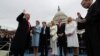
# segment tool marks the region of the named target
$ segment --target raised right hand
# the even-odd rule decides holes
[[[24,15],[26,12],[25,8],[23,11]]]

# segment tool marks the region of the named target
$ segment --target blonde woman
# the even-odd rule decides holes
[[[77,27],[77,23],[74,21],[73,21],[71,17],[68,17],[67,22],[66,20],[65,33],[67,37],[67,47],[72,48],[73,48],[74,56],[78,56],[78,50],[79,52],[78,48],[79,50],[79,45],[77,33],[76,31]]]
[[[53,22],[55,21],[51,21],[50,31],[50,35],[51,37],[50,42],[52,50],[52,55],[55,56],[57,55],[57,36],[58,38],[57,33],[57,25]]]

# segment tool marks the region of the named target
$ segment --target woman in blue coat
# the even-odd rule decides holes
[[[36,24],[36,26],[34,27],[32,31],[33,31],[32,44],[34,52],[34,56],[39,56],[37,55],[38,51],[39,43],[40,32],[41,30],[40,23],[37,19]]]

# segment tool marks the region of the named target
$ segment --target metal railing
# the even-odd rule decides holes
[[[11,44],[11,39],[8,40],[10,41],[0,41],[1,42],[0,49],[0,56],[9,56]],[[2,49],[6,47],[9,47],[7,48],[9,49],[5,50]],[[3,43],[3,44],[2,45],[2,43]]]

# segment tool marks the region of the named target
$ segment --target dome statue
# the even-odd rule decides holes
[[[66,14],[65,14],[62,12],[61,11],[60,7],[58,5],[58,10],[54,17],[53,16],[53,21],[57,24],[59,19],[63,20],[62,21],[62,23],[66,23],[65,22],[67,18]]]

